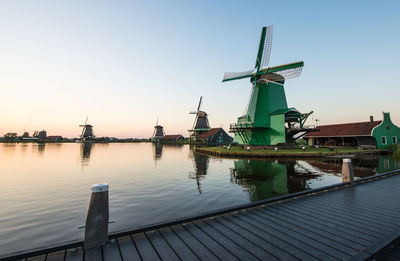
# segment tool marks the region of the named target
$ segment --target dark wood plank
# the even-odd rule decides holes
[[[180,260],[179,258],[174,251],[166,241],[165,241],[157,230],[153,230],[155,231],[146,232],[146,234],[159,256],[164,260]]]
[[[274,209],[271,208],[267,210],[263,209],[255,212],[262,215],[267,215],[276,219],[279,219],[283,221],[292,228],[294,226],[299,227],[303,230],[308,234],[315,234],[329,239],[335,242],[332,246],[339,244],[339,249],[351,255],[357,254],[360,250],[364,250],[366,246],[358,245],[356,242],[348,240],[344,234],[338,235],[334,233],[334,230],[327,230],[321,226],[316,227],[313,223],[302,222],[307,218],[299,219],[293,215],[290,216],[276,208]]]
[[[197,221],[193,222],[193,224],[200,228],[200,229],[226,249],[229,251],[240,260],[258,260],[258,258],[254,255],[249,252],[248,251],[245,247],[241,247],[241,244],[245,244],[245,240],[242,238],[236,237],[240,241],[237,243],[233,242],[231,237],[229,238],[221,233],[217,230],[203,221]],[[257,248],[253,248],[252,251],[257,250],[259,249]],[[209,221],[210,222],[216,222],[213,220]]]
[[[304,207],[297,204],[296,205],[290,204],[292,205],[285,204],[284,207],[289,209],[293,211],[299,212],[307,216],[312,217],[321,221],[327,224],[341,228],[345,227],[348,231],[348,233],[351,233],[369,242],[368,246],[369,245],[374,242],[375,242],[380,238],[373,232],[373,236],[366,232],[361,228],[348,222],[341,220],[337,220],[332,216],[323,212]]]
[[[346,221],[351,223],[356,224],[364,229],[366,233],[368,231],[375,233],[377,236],[381,236],[398,226],[388,223],[379,222],[371,211],[367,211],[363,209],[358,208],[354,205],[350,208],[343,205],[339,206],[330,205],[329,203],[325,202],[314,202],[306,205],[307,207],[322,210],[326,213],[333,214],[340,217],[345,218]]]
[[[196,238],[205,246],[216,255],[219,259],[224,260],[238,260],[232,253],[227,250],[217,243],[214,239],[210,237],[196,226],[191,223],[188,223],[184,228]]]
[[[126,261],[136,261],[141,260],[141,259],[135,245],[134,244],[131,237],[129,236],[125,236],[117,239],[121,254],[123,260]]]
[[[144,233],[138,233],[140,234],[135,234],[131,235],[132,238],[135,243],[136,246],[140,255],[143,260],[161,260],[148,239]]]
[[[182,225],[176,225],[171,227],[172,231],[184,242],[186,246],[188,246],[194,254],[202,260],[218,260],[218,258],[207,248],[196,238],[185,229],[184,229]]]
[[[222,225],[220,222],[215,219],[208,219],[206,220],[202,220],[205,222],[211,227],[216,230],[223,235],[228,238],[233,242],[253,255],[259,259],[264,260],[279,260],[278,258],[274,256],[270,253],[266,251],[247,239],[239,234],[236,233],[227,227]],[[293,256],[291,260],[296,260]]]
[[[174,250],[181,260],[189,260],[191,261],[200,260],[182,240],[169,228],[163,228],[158,230],[159,232],[162,236]]]
[[[345,211],[348,215],[357,216],[359,220],[363,220],[371,224],[369,225],[380,230],[384,229],[389,231],[398,226],[396,215],[392,213],[389,213],[385,210],[380,207],[383,202],[376,202],[362,203],[360,198],[355,201],[350,201],[346,199],[340,204],[334,204],[330,201],[323,201],[324,206],[343,211]],[[375,221],[374,217],[380,219],[381,221],[383,218],[385,222],[381,222]],[[381,215],[384,213],[386,215]]]
[[[65,250],[61,250],[61,251],[54,252],[47,254],[46,261],[64,261],[65,254],[66,252]]]
[[[299,203],[292,207],[296,208],[300,208],[302,207],[311,214],[318,215],[327,218],[327,222],[337,223],[337,224],[357,231],[362,234],[367,235],[371,237],[373,241],[376,241],[384,235],[383,231],[378,232],[370,226],[362,221],[356,222],[352,219],[346,218],[346,213],[334,211],[330,208],[326,208],[322,205],[309,204],[308,202],[306,204]]]
[[[88,249],[84,251],[84,260],[87,261],[98,261],[103,260],[101,248],[99,247],[94,248]]]
[[[248,223],[254,227],[253,229],[262,229],[263,231],[267,231],[277,237],[283,240],[300,249],[305,249],[306,252],[312,255],[321,260],[338,260],[338,258],[329,255],[320,249],[314,244],[308,240],[304,241],[304,239],[299,239],[296,234],[288,233],[282,233],[282,229],[280,229],[273,224],[269,224],[267,225],[251,217],[246,214],[240,213],[236,217]]]
[[[238,225],[227,219],[226,217],[230,215],[225,215],[225,216],[216,218],[217,222],[231,230],[237,234],[243,237],[268,253],[281,260],[296,260],[300,259],[313,261],[314,260],[318,260],[311,256],[303,253],[299,250],[289,245],[277,238],[272,237],[272,236],[261,231],[253,234],[253,233]],[[290,254],[290,252],[294,252],[294,254]]]
[[[269,242],[276,244],[280,248],[286,251],[292,255],[301,259],[302,260],[322,260],[322,256],[323,257],[327,256],[323,252],[311,246],[304,242],[299,241],[291,237],[284,234],[280,233],[274,229],[266,227],[252,220],[247,219],[243,219],[243,216],[239,215],[230,215],[226,217],[228,220],[254,234],[261,238],[263,238]],[[281,254],[279,251],[277,254]],[[332,258],[331,260],[337,260]],[[305,256],[306,258],[302,258]]]
[[[83,251],[81,247],[77,247],[79,248],[67,249],[65,259],[65,261],[83,261]]]
[[[310,215],[306,215],[300,212],[289,209],[282,205],[278,207],[271,206],[269,209],[271,211],[277,210],[282,215],[288,218],[294,217],[298,220],[313,227],[317,230],[319,230],[331,233],[331,234],[345,238],[344,242],[347,242],[348,245],[358,250],[363,250],[370,245],[369,241],[365,240],[361,237],[357,237],[358,233],[353,233],[345,228],[331,224],[330,222],[324,222]]]
[[[122,260],[120,252],[118,246],[117,242],[115,239],[111,239],[106,245],[102,247],[103,253],[103,257],[104,261],[114,261]]]
[[[272,222],[279,224],[287,229],[295,231],[303,235],[333,248],[349,256],[356,255],[359,251],[344,244],[342,242],[344,239],[323,231],[314,229],[306,224],[296,221],[293,217],[290,219],[286,218],[282,215],[277,215],[270,211],[252,210],[250,212],[264,219],[270,220]]]
[[[267,216],[261,217],[255,214],[248,210],[244,215],[261,223],[265,225],[267,224],[274,226],[274,228],[282,233],[284,233],[301,241],[305,241],[311,244],[322,251],[334,258],[337,258],[341,260],[346,260],[351,256],[347,254],[338,249],[331,246],[332,242],[328,243],[325,239],[317,235],[311,235],[302,230],[301,227],[290,228],[283,222],[279,220],[276,220]]]

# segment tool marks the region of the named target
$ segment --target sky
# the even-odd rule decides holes
[[[392,121],[400,127],[399,86],[398,82],[400,53],[400,1],[311,1],[162,1],[38,0],[1,0],[0,5],[0,133],[15,132],[21,135],[25,131],[46,130],[49,135],[61,135],[65,137],[79,137],[81,130],[78,124],[83,124],[87,116],[96,136],[149,138],[157,119],[167,134],[181,134],[187,136],[195,117],[189,113],[197,108],[199,97],[203,96],[202,109],[208,113],[211,127],[224,127],[226,131],[244,111],[252,87],[248,79],[221,83],[224,72],[250,70],[254,65],[262,26],[274,25],[274,31],[270,66],[303,60],[305,65],[301,76],[287,81],[285,87],[288,105],[302,112],[314,111],[307,124],[315,124],[315,119],[319,119],[318,125],[326,124],[367,121],[370,115],[381,120],[383,111],[391,113]]]

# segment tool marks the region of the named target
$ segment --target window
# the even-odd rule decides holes
[[[397,144],[397,137],[396,136],[392,136],[392,142],[393,144]]]
[[[381,136],[381,141],[384,146],[385,144],[386,146],[387,142],[386,136]]]

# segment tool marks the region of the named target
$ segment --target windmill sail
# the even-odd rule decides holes
[[[274,81],[280,81],[294,78],[300,76],[301,73],[304,66],[304,61],[299,61],[301,62],[297,62],[278,66],[268,68],[266,72],[263,76],[264,79],[265,77],[269,80]]]
[[[200,98],[199,104],[197,110],[198,111],[200,111],[202,99],[202,95]]]
[[[233,80],[240,79],[252,76],[254,71],[253,69],[251,70],[250,70],[242,72],[226,72],[224,75],[222,83],[223,82]]]
[[[271,53],[272,45],[272,40],[273,26],[271,25],[267,27],[263,27],[261,36],[260,41],[255,68],[259,67],[260,69],[263,67],[267,66],[269,63]]]

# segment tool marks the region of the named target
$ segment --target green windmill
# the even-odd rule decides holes
[[[229,130],[235,134],[234,142],[241,144],[256,145],[275,145],[283,143],[291,143],[311,130],[304,126],[305,121],[312,112],[304,114],[301,113],[294,108],[288,108],[284,88],[284,84],[285,80],[297,77],[301,74],[301,72],[305,62],[301,61],[272,67],[268,67],[271,52],[273,27],[271,25],[267,27],[263,27],[260,40],[255,67],[254,69],[248,71],[242,72],[225,73],[223,82],[245,78],[249,78],[253,86],[251,96],[244,115],[238,118],[237,123],[231,125]]]

